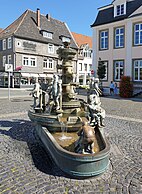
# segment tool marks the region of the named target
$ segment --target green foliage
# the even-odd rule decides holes
[[[105,79],[106,71],[106,67],[104,62],[103,61],[99,61],[98,65],[97,74],[99,79],[102,80],[104,77]]]
[[[133,84],[132,84],[130,76],[122,76],[121,78],[119,91],[120,95],[121,96],[119,97],[128,98],[132,97],[133,93]]]

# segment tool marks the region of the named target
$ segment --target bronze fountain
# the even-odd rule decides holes
[[[54,161],[60,169],[69,175],[74,177],[81,178],[85,178],[98,175],[106,171],[108,167],[109,163],[109,155],[110,147],[108,142],[103,131],[104,127],[105,110],[101,108],[101,104],[99,95],[101,91],[98,86],[98,78],[91,78],[90,83],[90,88],[88,92],[88,97],[87,102],[82,99],[78,99],[76,96],[75,90],[77,83],[73,79],[74,77],[72,61],[76,53],[73,49],[69,48],[69,44],[65,43],[63,48],[59,48],[57,52],[62,63],[61,69],[62,71],[62,76],[57,75],[57,74],[53,76],[53,80],[46,91],[39,87],[40,88],[35,87],[33,94],[38,90],[39,94],[39,104],[35,106],[28,113],[29,118],[35,123],[36,132],[44,145],[45,149],[49,152]],[[48,101],[46,98],[46,94],[48,94]]]

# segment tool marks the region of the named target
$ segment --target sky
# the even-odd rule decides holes
[[[75,32],[79,34],[87,35],[88,36],[92,36],[92,30],[90,26],[95,20],[98,12],[98,8],[112,3],[112,0],[4,0],[0,0],[0,28],[4,29],[5,28],[9,25],[21,15],[28,9],[35,11],[36,11],[38,7],[40,9],[40,13],[44,15],[49,14],[50,14],[52,18],[59,20],[66,23],[68,26],[71,32]]]

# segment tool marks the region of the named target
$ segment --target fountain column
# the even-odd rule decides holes
[[[74,57],[76,53],[73,49],[69,48],[69,45],[66,41],[64,44],[64,48],[59,48],[57,52],[59,54],[59,58],[64,61],[62,61],[62,108],[64,113],[74,114],[78,112],[79,109],[80,111],[80,102],[76,100],[75,99],[75,94],[74,90],[76,86],[76,83],[73,82],[73,67],[72,60]]]

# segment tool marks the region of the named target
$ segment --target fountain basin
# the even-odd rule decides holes
[[[33,110],[29,110],[28,113],[28,117],[29,115],[30,120],[36,124],[39,124],[45,127],[47,127],[50,132],[61,131],[61,125],[58,119],[58,116],[57,115],[53,115],[52,113],[52,115],[48,113],[44,113],[36,112],[36,114]],[[67,124],[68,126],[68,130],[71,131],[77,131],[81,128],[82,124],[80,118],[78,117],[70,117],[70,122],[69,120]]]
[[[49,152],[52,158],[56,164],[61,170],[69,175],[74,177],[77,178],[85,178],[94,176],[98,175],[102,173],[108,168],[109,162],[109,156],[110,146],[107,140],[104,136],[103,133],[102,134],[98,128],[97,133],[98,138],[99,136],[101,146],[101,150],[97,153],[93,154],[82,154],[71,152],[61,147],[57,142],[53,136],[48,130],[47,128],[37,123],[36,128],[36,132],[40,139],[44,145],[45,149]]]

